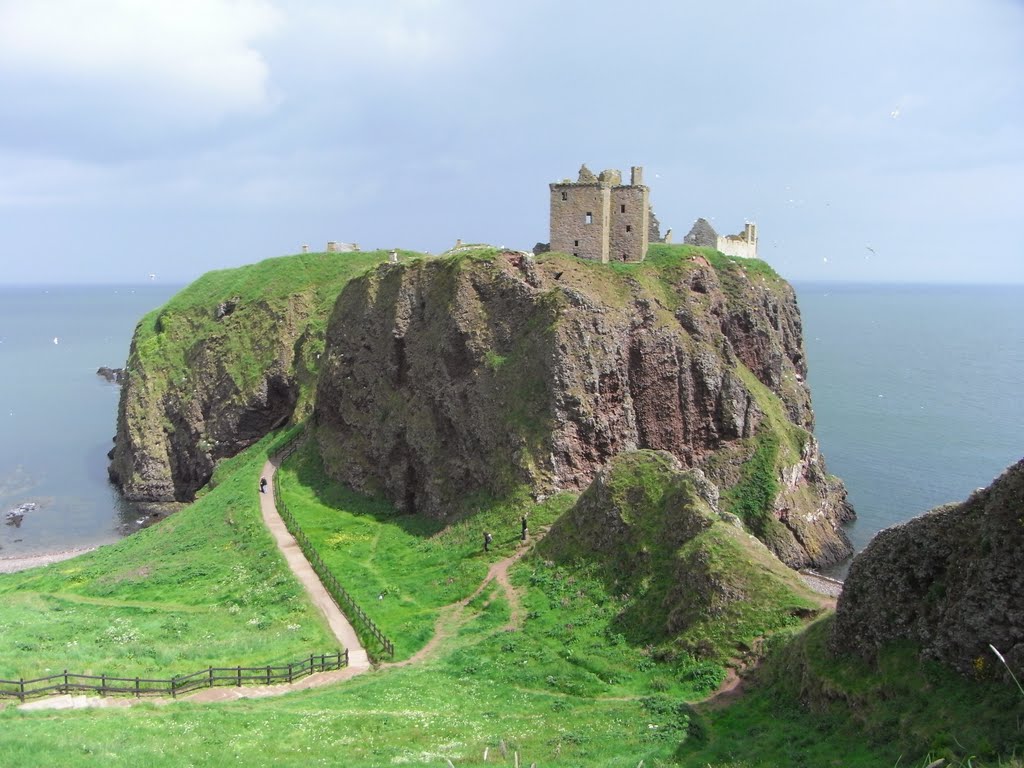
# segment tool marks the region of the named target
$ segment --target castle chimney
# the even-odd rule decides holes
[[[643,170],[642,166],[631,166],[631,186],[638,186],[643,185]]]

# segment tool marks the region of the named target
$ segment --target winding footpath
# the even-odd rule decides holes
[[[277,511],[274,501],[274,483],[278,462],[272,459],[265,463],[262,474],[268,481],[265,493],[260,494],[261,513],[265,523],[287,563],[314,603],[324,616],[331,630],[343,648],[348,650],[348,665],[340,670],[315,673],[291,684],[233,687],[218,687],[203,689],[193,694],[176,698],[165,697],[123,698],[67,694],[47,697],[19,704],[21,710],[104,708],[133,706],[141,703],[163,705],[178,701],[205,703],[251,698],[263,698],[333,684],[367,672],[372,667],[367,654],[351,624],[325,589]]]
[[[179,701],[206,703],[268,697],[335,684],[371,670],[371,662],[353,627],[324,587],[294,538],[289,532],[274,503],[274,482],[280,459],[270,459],[263,467],[262,475],[268,482],[265,493],[260,494],[260,504],[263,520],[290,568],[326,621],[342,647],[348,649],[349,664],[343,669],[316,673],[289,684],[207,688],[190,695],[178,697],[122,698],[67,694],[47,697],[19,704],[19,709],[28,710],[130,707],[140,704],[166,705]],[[509,580],[509,568],[529,552],[548,531],[544,528],[511,555],[491,564],[484,579],[474,592],[462,600],[442,608],[431,638],[424,647],[407,659],[378,665],[382,669],[404,667],[419,663],[434,655],[443,643],[466,621],[465,608],[492,583],[497,584],[508,600],[511,615],[505,631],[514,631],[522,625],[522,607],[519,595]],[[708,703],[722,705],[742,693],[742,679],[731,669],[731,674],[720,689],[711,695]],[[804,579],[812,589],[826,595],[832,594],[832,607],[835,594],[841,588],[841,583],[812,574],[804,574]]]

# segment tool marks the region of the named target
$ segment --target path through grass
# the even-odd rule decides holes
[[[256,483],[269,440],[225,464],[218,472],[220,483],[195,503],[157,525],[93,552],[42,568],[0,577],[0,679],[30,678],[59,671],[130,676],[165,676],[188,673],[210,666],[258,665],[297,660],[311,654],[337,650],[337,643],[282,560],[260,518]]]

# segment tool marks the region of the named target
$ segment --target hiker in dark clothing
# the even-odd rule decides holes
[[[266,493],[267,481],[266,477],[261,477],[260,481],[260,485],[259,485],[261,493]]]
[[[492,541],[492,535],[488,532],[483,532],[484,550],[485,552],[489,552],[489,547]]]
[[[528,536],[528,525],[527,516],[523,515],[521,518],[521,526],[522,530],[521,535],[521,540],[525,542]]]

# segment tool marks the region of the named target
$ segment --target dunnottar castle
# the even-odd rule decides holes
[[[608,169],[596,175],[583,164],[575,182],[568,179],[550,184],[550,243],[537,243],[534,254],[550,250],[604,263],[612,261],[636,262],[645,260],[650,243],[672,243],[672,229],[661,234],[659,222],[651,206],[649,189],[643,182],[643,167],[631,166],[629,184],[624,184],[620,170]],[[683,240],[683,244],[714,248],[726,255],[747,258],[757,258],[757,224],[747,222],[740,234],[720,236],[706,219],[699,217]],[[360,251],[359,244],[329,241],[326,248],[327,253]],[[452,250],[467,248],[459,239]],[[309,253],[310,245],[301,245],[302,253]],[[397,251],[392,250],[392,261],[397,261]]]
[[[644,260],[650,242],[671,242],[671,229],[661,236],[658,221],[651,208],[649,189],[643,182],[643,168],[638,166],[631,167],[629,184],[623,184],[621,171],[605,170],[596,175],[583,165],[576,182],[565,180],[550,184],[550,249],[605,263],[612,261],[636,262]],[[743,233],[721,237],[706,220],[702,218],[697,220],[684,239],[685,244],[711,247],[727,255],[749,258],[757,257],[757,233],[755,224],[746,222]]]

